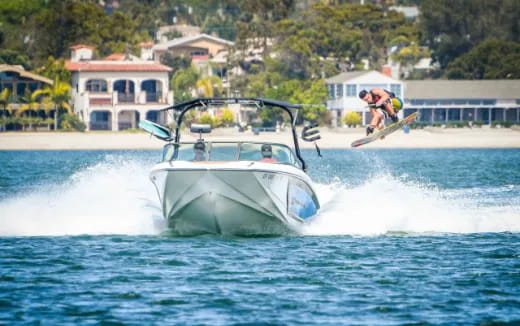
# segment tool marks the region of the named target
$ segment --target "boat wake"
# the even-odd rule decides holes
[[[315,185],[323,209],[301,232],[306,235],[374,235],[392,233],[403,233],[410,234],[496,232],[520,232],[520,186],[516,185],[488,188],[475,188],[444,190],[410,180],[380,174],[360,185],[352,186],[341,183],[321,184]],[[21,193],[13,197],[0,200],[0,236],[36,236],[120,234],[138,235],[143,234],[160,234],[166,230],[166,225],[161,213],[156,192],[148,177],[149,163],[117,158],[107,160],[75,173],[64,184],[43,185],[28,193]]]
[[[155,191],[147,176],[148,166],[144,163],[114,158],[108,158],[107,160],[73,174],[66,183],[57,185],[43,185],[30,193],[22,194],[0,201],[0,236],[45,236],[90,234],[94,235],[105,234],[157,234],[166,229]]]
[[[451,190],[443,190],[388,175],[381,175],[370,179],[360,186],[350,188],[343,184],[317,185],[317,192],[323,207],[320,214],[301,231],[305,235],[374,235],[392,233],[420,234],[451,233],[516,232],[520,232],[520,186],[514,185],[492,188],[475,188]]]

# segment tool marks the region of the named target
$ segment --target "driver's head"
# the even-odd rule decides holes
[[[262,156],[265,157],[271,158],[272,156],[272,146],[268,144],[263,144],[261,148]]]
[[[205,146],[204,142],[201,142],[199,141],[194,144],[194,151],[197,151],[204,152],[205,148]]]

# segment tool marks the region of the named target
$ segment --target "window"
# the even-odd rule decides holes
[[[343,97],[343,84],[336,84],[336,97],[340,98]]]
[[[357,85],[353,84],[347,84],[346,87],[346,96],[349,97],[353,97],[357,96]]]
[[[335,97],[335,89],[334,84],[330,84],[328,85],[329,87],[329,97],[330,99],[334,99]]]
[[[107,82],[104,80],[100,80],[95,79],[91,80],[88,80],[86,84],[86,91],[97,92],[106,92],[107,90]]]
[[[394,96],[400,97],[401,95],[401,85],[399,84],[391,84],[390,87],[390,91],[394,93],[396,95]]]

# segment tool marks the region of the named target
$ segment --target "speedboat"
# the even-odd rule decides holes
[[[150,173],[150,178],[157,191],[163,213],[172,232],[177,235],[186,236],[206,234],[236,235],[243,236],[275,235],[295,233],[318,212],[320,205],[310,178],[306,172],[306,164],[301,155],[295,125],[296,115],[290,110],[299,110],[300,106],[276,100],[253,98],[200,98],[169,107],[162,110],[171,110],[177,115],[175,132],[167,127],[145,120],[140,123],[140,127],[167,142],[163,148],[162,161],[154,166]],[[220,106],[228,104],[254,105],[267,108],[278,108],[288,112],[291,122],[293,148],[281,143],[242,141],[210,141],[202,139],[202,134],[212,132],[209,125],[192,124],[189,131],[200,134],[196,141],[180,142],[180,132],[185,114],[192,109],[203,109],[209,106]],[[302,134],[303,139],[313,141],[319,138],[318,130],[307,127]]]

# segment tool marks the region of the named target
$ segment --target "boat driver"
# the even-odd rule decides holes
[[[260,161],[262,162],[271,163],[277,163],[277,161],[273,156],[272,150],[272,146],[269,144],[263,144],[261,148],[262,158]]]
[[[205,146],[204,142],[200,141],[197,141],[194,145],[194,156],[193,161],[205,161]]]

